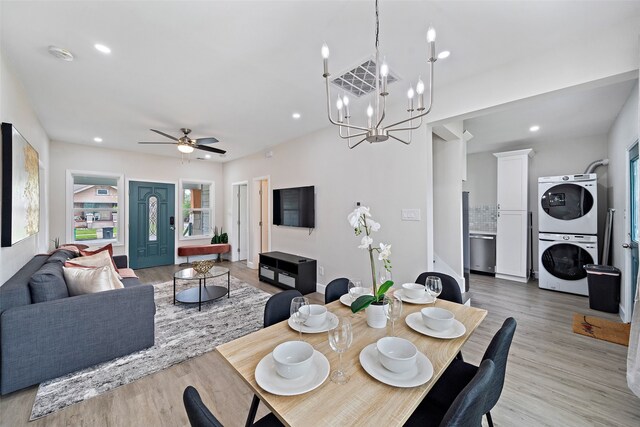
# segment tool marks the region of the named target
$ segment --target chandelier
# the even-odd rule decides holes
[[[368,119],[367,127],[350,124],[349,98],[345,95],[337,97],[336,106],[338,114],[334,120],[331,108],[331,96],[329,84],[330,75],[328,68],[329,48],[325,43],[322,47],[321,52],[323,58],[327,103],[327,112],[330,123],[339,127],[340,138],[348,140],[348,146],[351,150],[366,140],[371,143],[383,142],[390,138],[407,145],[411,143],[411,131],[419,128],[422,124],[422,118],[430,112],[433,98],[433,68],[437,58],[435,54],[435,43],[436,33],[433,27],[429,27],[426,36],[428,45],[429,93],[428,105],[425,107],[424,98],[425,85],[420,77],[415,88],[410,87],[407,93],[408,102],[407,111],[409,117],[392,124],[384,125],[386,109],[386,98],[389,94],[387,87],[389,72],[389,68],[385,60],[378,66],[380,57],[379,46],[379,23],[378,0],[375,0],[376,25],[375,30],[375,62],[376,66],[375,83],[375,108],[369,103],[366,112]],[[409,131],[409,140],[404,140],[393,133]],[[360,140],[352,144],[352,138]]]

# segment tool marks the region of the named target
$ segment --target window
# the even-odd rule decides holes
[[[67,216],[68,220],[66,241],[89,244],[97,244],[112,242],[117,244],[122,242],[122,233],[119,233],[120,215],[120,209],[123,205],[123,175],[107,174],[96,174],[91,172],[67,171],[67,191],[68,197]]]
[[[213,216],[214,186],[213,182],[181,181],[181,229],[180,239],[199,238],[204,238],[213,236],[213,228],[214,220]]]

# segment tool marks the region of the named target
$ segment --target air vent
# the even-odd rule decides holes
[[[343,90],[357,97],[360,97],[375,91],[375,82],[376,64],[374,60],[369,60],[331,81],[332,83]],[[390,84],[400,79],[390,71],[387,79],[387,83]]]

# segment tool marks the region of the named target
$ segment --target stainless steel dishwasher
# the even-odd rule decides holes
[[[477,233],[470,233],[470,270],[487,273],[495,273],[496,257],[496,235]]]

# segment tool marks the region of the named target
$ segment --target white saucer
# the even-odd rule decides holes
[[[401,374],[394,373],[386,369],[379,361],[379,357],[375,342],[364,348],[359,355],[359,359],[362,366],[369,375],[381,382],[392,386],[406,388],[419,386],[430,380],[433,375],[433,367],[430,361],[425,355],[420,352],[417,353],[416,366],[409,371]]]
[[[328,359],[320,352],[314,351],[311,369],[301,377],[293,379],[286,379],[277,373],[275,367],[275,363],[271,353],[265,356],[258,364],[255,371],[255,378],[258,385],[264,390],[275,395],[288,396],[303,394],[315,389],[324,383],[328,376],[330,371],[330,365]]]
[[[353,300],[351,296],[347,293],[348,294],[342,294],[344,295],[340,296],[340,302],[346,306],[350,307]]]
[[[434,301],[433,297],[426,292],[424,294],[421,298],[416,299],[412,298],[409,298],[406,294],[405,296],[404,290],[400,289],[395,292],[395,296],[396,295],[400,296],[401,300],[408,303],[415,304],[430,304],[434,302]]]
[[[436,338],[447,339],[453,339],[464,335],[466,331],[465,325],[455,319],[453,321],[453,325],[450,329],[443,331],[437,331],[429,328],[423,323],[421,312],[416,312],[406,316],[405,321],[410,328],[422,334]]]
[[[315,327],[310,327],[306,325],[302,325],[302,333],[317,333],[326,332],[334,328],[338,325],[338,317],[334,314],[330,312],[327,312],[327,316],[325,322],[319,326]],[[299,325],[295,324],[291,318],[289,318],[288,323],[291,328],[297,332],[299,331]]]

